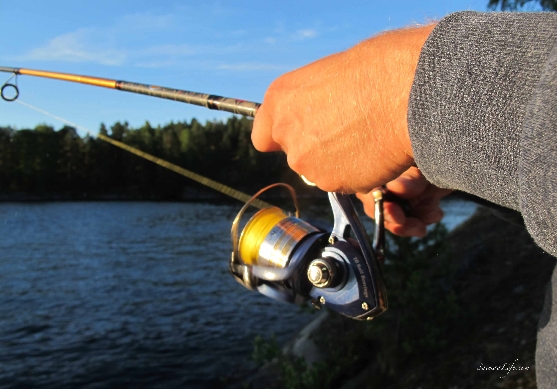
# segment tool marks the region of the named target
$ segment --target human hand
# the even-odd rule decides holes
[[[421,48],[434,26],[432,25],[389,32],[368,40],[348,50],[322,59],[280,77],[272,83],[255,118],[252,135],[254,146],[260,151],[277,151],[282,149],[286,153],[290,167],[324,190],[348,193],[366,192],[397,177],[414,163],[407,127],[407,108],[410,91]]]
[[[396,179],[386,184],[388,190],[395,195],[408,201],[410,206],[410,216],[406,216],[400,205],[393,202],[384,202],[384,212],[385,228],[395,234],[400,236],[411,237],[409,236],[423,237],[426,233],[426,226],[440,221],[444,215],[442,210],[439,205],[441,199],[451,193],[453,190],[439,188],[428,182],[417,167],[411,167]],[[371,192],[366,194],[359,193],[355,195],[362,201],[366,214],[373,218],[374,216],[374,199]]]

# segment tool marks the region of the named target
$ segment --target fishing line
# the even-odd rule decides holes
[[[113,145],[166,168],[188,178],[228,196],[243,202],[249,201],[252,196],[213,180],[171,163],[165,160],[144,152],[138,149],[113,139],[102,134],[97,134],[96,137]],[[39,108],[18,99],[13,99],[17,102],[29,108],[76,128],[86,132],[87,135],[92,136],[91,131],[86,128]],[[261,200],[257,199],[252,202],[253,206],[260,209],[270,207],[273,205]]]

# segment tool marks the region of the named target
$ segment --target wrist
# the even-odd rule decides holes
[[[436,24],[408,28],[387,32],[363,42],[353,48],[354,60],[361,61],[366,60],[369,64],[366,75],[361,79],[368,85],[362,85],[359,99],[362,112],[372,112],[368,130],[378,132],[387,147],[379,151],[385,153],[385,157],[391,158],[397,163],[407,167],[413,164],[413,155],[408,126],[408,108],[410,92],[422,47]]]

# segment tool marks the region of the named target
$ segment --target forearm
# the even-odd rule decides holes
[[[378,124],[389,129],[403,149],[405,153],[413,159],[413,154],[408,131],[407,116],[410,92],[422,47],[436,25],[432,23],[427,25],[404,28],[383,33],[359,44],[349,50],[354,62],[363,62],[366,58],[368,65],[364,74],[355,81],[359,84],[359,89],[370,91],[364,95],[369,96],[367,100],[363,98],[358,103],[365,115],[372,117],[368,131],[377,131]]]

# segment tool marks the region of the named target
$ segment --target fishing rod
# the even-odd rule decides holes
[[[225,111],[250,117],[254,117],[261,104],[232,98],[158,86],[104,78],[40,70],[21,68],[6,67],[0,66],[0,72],[12,73],[14,75],[26,75],[91,85],[101,87],[157,97],[205,107],[209,109]],[[17,83],[12,83],[6,82],[2,88],[2,99],[7,100],[16,99],[19,92]],[[15,98],[9,97],[6,99],[5,94],[5,89],[13,88],[16,94]]]
[[[375,203],[375,235],[372,243],[361,222],[349,195],[330,192],[328,196],[334,218],[333,227],[326,227],[301,219],[295,191],[289,184],[278,183],[267,186],[246,201],[234,220],[231,229],[232,253],[229,263],[229,271],[240,284],[249,289],[257,291],[276,300],[299,304],[309,301],[318,309],[324,306],[348,317],[361,320],[371,320],[388,308],[387,295],[382,274],[384,255],[384,233],[383,202],[387,192],[383,189],[378,189],[373,192]],[[17,75],[27,75],[79,83],[142,94],[254,117],[261,104],[232,98],[144,84],[74,74],[0,66],[0,71],[13,74],[0,89],[0,97],[6,101],[15,101],[19,96]],[[286,188],[296,209],[294,215],[280,208],[262,202],[259,198],[264,192],[277,188]],[[105,136],[99,137],[103,140],[177,172],[184,169]],[[243,218],[250,205],[261,209],[245,222]],[[187,171],[192,174],[182,174],[193,179],[198,176],[207,181],[211,180]]]

